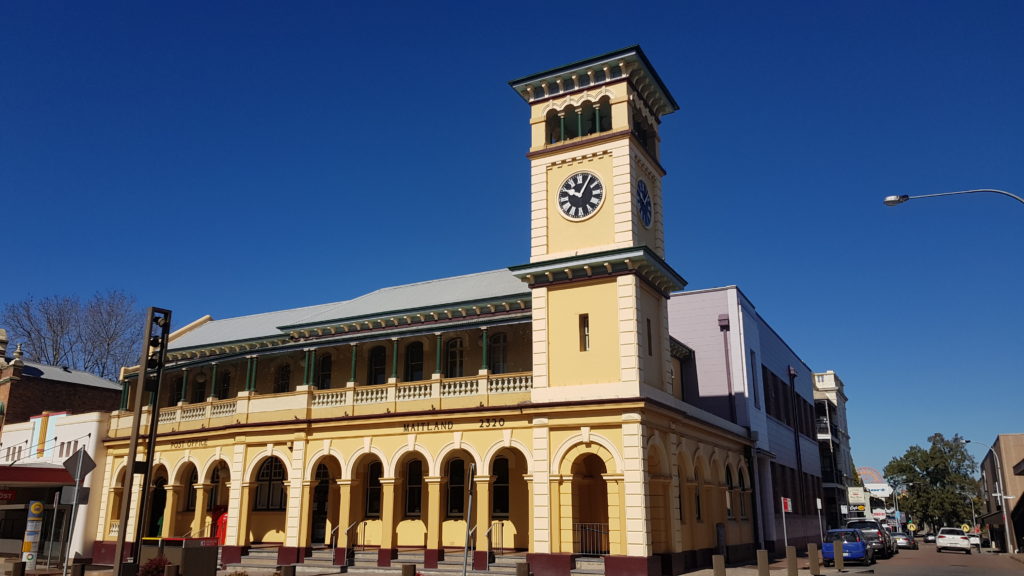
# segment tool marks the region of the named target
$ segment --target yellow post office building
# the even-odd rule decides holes
[[[157,409],[143,414],[143,430],[157,422],[156,464],[148,490],[152,504],[141,536],[218,538],[224,563],[240,562],[255,550],[274,549],[279,564],[301,563],[327,549],[338,565],[352,560],[388,567],[400,557],[429,569],[461,555],[468,539],[475,570],[509,555],[521,557],[537,576],[565,576],[582,561],[597,562],[609,576],[676,574],[710,563],[711,554],[723,553],[732,561],[752,556],[755,542],[750,461],[752,444],[745,429],[681,401],[680,368],[688,348],[669,337],[666,300],[686,283],[666,262],[660,136],[661,120],[679,107],[639,47],[632,47],[510,82],[530,108],[529,190],[521,198],[531,206],[530,262],[505,269],[381,289],[351,300],[223,320],[201,319],[173,333]],[[110,552],[118,534],[120,500],[140,494],[123,494],[132,413],[124,409],[112,415],[98,529],[97,561]],[[124,529],[130,543],[139,540],[133,517]]]

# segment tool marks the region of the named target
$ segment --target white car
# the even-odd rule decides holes
[[[940,552],[945,549],[959,550],[963,551],[967,554],[971,554],[971,544],[967,535],[964,531],[959,528],[949,527],[944,527],[940,529],[936,538],[936,551]]]

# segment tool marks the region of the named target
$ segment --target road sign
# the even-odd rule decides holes
[[[791,513],[792,511],[792,506],[791,499],[783,497],[781,499],[782,505],[782,509],[784,512]]]
[[[912,523],[908,523],[907,525],[907,529],[911,532],[914,532],[918,529],[917,528],[916,524]]]
[[[62,463],[64,467],[76,482],[81,482],[87,474],[93,470],[96,465],[83,446]]]
[[[84,505],[88,504],[90,491],[90,487],[64,486],[60,493],[60,503],[66,505]]]
[[[971,531],[971,527],[965,523],[961,525],[961,529],[965,532],[969,532]]]

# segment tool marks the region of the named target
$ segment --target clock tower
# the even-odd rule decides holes
[[[638,45],[512,81],[511,85],[530,106],[531,144],[528,156],[531,168],[531,262],[511,269],[533,289],[534,401],[610,398],[634,398],[648,395],[651,389],[671,390],[667,305],[668,294],[685,286],[685,282],[664,260],[662,167],[659,158],[659,129],[661,118],[679,108]]]

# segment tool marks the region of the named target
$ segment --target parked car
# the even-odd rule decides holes
[[[971,546],[977,547],[980,552],[982,544],[980,534],[976,532],[967,533]]]
[[[861,520],[851,520],[847,522],[846,528],[851,529],[857,529],[862,532],[869,545],[874,551],[876,557],[888,558],[892,556],[894,545],[890,544],[891,538],[885,528],[877,521],[863,519]]]
[[[832,566],[835,562],[834,541],[838,540],[842,541],[841,553],[844,561],[859,561],[866,565],[872,565],[875,561],[874,549],[869,545],[865,535],[862,531],[855,529],[834,529],[827,532],[822,547],[823,562],[826,567]]]
[[[936,535],[933,533],[929,533],[924,536],[924,542],[927,543],[935,543],[936,539]]]
[[[962,529],[953,527],[944,527],[940,529],[936,538],[936,551],[940,552],[947,549],[964,551],[967,554],[971,554],[971,544],[968,537]]]
[[[898,548],[918,549],[918,543],[912,534],[899,532],[892,534]]]

